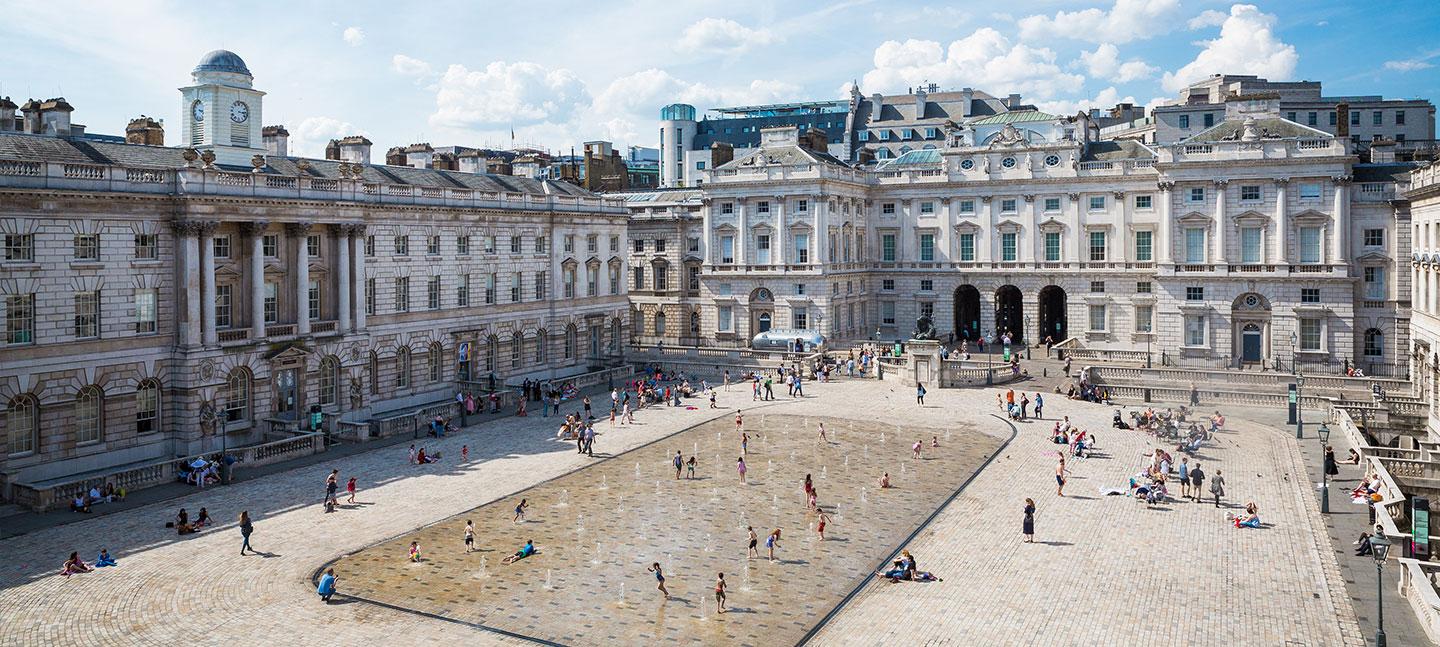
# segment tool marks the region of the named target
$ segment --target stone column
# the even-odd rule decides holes
[[[1228,180],[1218,179],[1214,181],[1216,195],[1215,218],[1215,245],[1216,249],[1215,262],[1222,265],[1227,264],[1227,233],[1229,225],[1226,219],[1227,195]]]
[[[202,286],[201,295],[202,342],[207,346],[212,346],[218,343],[216,328],[216,290],[213,234],[217,226],[216,222],[201,222],[198,240],[200,256],[200,270]]]
[[[787,233],[788,228],[786,224],[785,201],[785,196],[774,196],[772,207],[772,216],[775,222],[775,239],[772,243],[772,263],[781,267],[782,272],[787,261],[787,248],[789,243]]]
[[[713,245],[712,237],[714,236],[712,225],[713,221],[711,212],[714,207],[712,198],[706,197],[702,199],[702,243],[701,256],[703,265],[708,266],[713,262],[710,252],[710,250]]]
[[[294,263],[296,316],[296,335],[309,335],[310,329],[308,284],[309,282],[308,259],[308,236],[311,226],[308,222],[286,224],[287,234],[293,239],[296,250]]]
[[[1069,254],[1062,254],[1062,260],[1077,264],[1073,267],[1078,268],[1083,261],[1082,251],[1082,239],[1087,235],[1082,220],[1085,210],[1080,203],[1082,196],[1078,193],[1068,193],[1070,217],[1073,229],[1070,236],[1069,245],[1065,246],[1069,248]]]
[[[1119,212],[1118,226],[1115,230],[1116,234],[1110,243],[1109,260],[1123,264],[1127,262],[1130,257],[1128,250],[1130,238],[1130,224],[1131,214],[1126,192],[1121,191],[1114,191],[1113,197]]]
[[[992,201],[992,196],[987,195],[980,198],[981,221],[983,229],[976,237],[975,241],[977,262],[982,263],[988,263],[992,261],[994,247],[998,242],[995,234]]]
[[[182,257],[182,272],[181,283],[185,305],[184,314],[180,322],[180,340],[182,345],[190,347],[198,346],[201,341],[200,327],[201,313],[200,258],[198,238],[200,231],[199,223],[192,221],[176,221],[171,223],[173,232],[180,238]]]
[[[1035,194],[1026,194],[1022,196],[1027,214],[1023,231],[1020,236],[1021,240],[1017,242],[1017,260],[1023,264],[1030,265],[1036,261],[1035,249],[1036,241],[1039,237],[1038,230],[1039,217],[1038,212],[1039,208],[1035,203]]]
[[[354,323],[354,331],[365,331],[367,307],[365,289],[367,278],[365,268],[365,256],[366,226],[362,224],[354,224],[351,230],[354,239],[351,249],[353,260],[353,274],[351,281],[353,288],[352,296]],[[470,302],[475,303],[473,294]]]
[[[735,199],[735,210],[737,222],[737,231],[734,244],[734,259],[737,265],[742,266],[748,265],[748,258],[746,253],[748,249],[748,237],[749,233],[747,223],[745,199]]]
[[[264,339],[266,335],[265,328],[264,306],[265,290],[263,244],[264,232],[269,223],[262,221],[242,223],[241,232],[249,238],[249,262],[250,298],[249,309],[251,332],[250,336],[254,340]]]
[[[1352,180],[1352,176],[1341,176],[1332,179],[1335,185],[1334,200],[1332,210],[1332,258],[1329,264],[1344,264],[1348,262],[1349,194],[1350,185]]]
[[[1287,221],[1287,208],[1288,178],[1277,178],[1275,182],[1276,188],[1276,203],[1274,215],[1274,250],[1272,258],[1267,260],[1271,263],[1288,264],[1287,251],[1288,226]]]
[[[824,195],[811,196],[814,224],[812,236],[810,243],[810,263],[816,265],[825,263],[828,250],[828,220],[829,216],[828,207],[828,201]]]
[[[1173,246],[1172,199],[1175,182],[1163,181],[1158,183],[1160,203],[1159,216],[1158,239],[1155,243],[1158,253],[1157,269],[1160,265],[1168,265],[1172,263],[1173,255]]]
[[[341,333],[348,332],[351,326],[351,296],[354,290],[351,284],[350,267],[352,253],[351,226],[347,224],[332,225],[332,230],[338,243],[338,252],[334,255],[337,280],[337,330]]]

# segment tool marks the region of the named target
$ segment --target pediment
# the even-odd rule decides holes
[[[1314,210],[1307,210],[1293,215],[1292,217],[1296,222],[1312,224],[1319,223],[1328,222],[1332,219],[1329,214]]]
[[[1268,215],[1254,210],[1247,210],[1247,211],[1233,215],[1233,220],[1240,222],[1268,221],[1272,218]]]
[[[1000,232],[1009,233],[1015,233],[1023,230],[1023,226],[1014,220],[1010,219],[1006,219],[999,222],[995,225],[995,229]]]
[[[236,279],[240,279],[243,275],[233,268],[228,266],[223,266],[215,268],[215,275],[217,280]]]
[[[958,232],[963,233],[978,233],[981,231],[981,227],[977,223],[967,221],[955,224],[953,228]]]
[[[572,269],[578,266],[578,262],[573,258],[568,258],[563,260],[561,264],[563,268],[564,267]]]
[[[1358,263],[1369,262],[1374,263],[1378,262],[1385,263],[1391,262],[1392,258],[1383,252],[1376,250],[1371,250],[1355,257],[1354,261]]]
[[[593,256],[587,259],[585,264],[590,267],[597,267],[602,264],[601,260],[597,257]]]
[[[313,354],[313,351],[297,342],[293,342],[289,344],[272,350],[264,356],[264,359],[274,362],[301,361]]]
[[[1177,218],[1177,222],[1189,225],[1204,225],[1208,226],[1212,221],[1211,215],[1196,211],[1185,214]]]
[[[722,223],[714,226],[713,229],[718,232],[733,232],[738,229],[732,224],[728,223]]]
[[[1061,221],[1054,218],[1050,218],[1038,225],[1037,228],[1041,231],[1047,233],[1063,232],[1067,227],[1067,225]]]

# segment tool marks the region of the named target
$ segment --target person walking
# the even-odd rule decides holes
[[[1333,477],[1338,475],[1338,465],[1332,445],[1325,445],[1323,464],[1325,474]]]
[[[317,588],[317,592],[320,598],[324,603],[329,604],[331,598],[336,592],[336,577],[333,568],[329,568],[320,579]]]
[[[463,540],[466,547],[466,553],[473,552],[474,532],[473,522],[467,519],[463,534]]]
[[[525,511],[528,507],[528,500],[523,498],[522,500],[515,508],[515,514],[512,523],[518,523],[524,520]]]
[[[1043,399],[1041,393],[1037,392],[1034,401],[1034,411],[1036,419],[1043,419],[1042,409],[1043,411]]]
[[[584,447],[586,455],[593,458],[593,444],[595,437],[595,431],[592,422],[587,423],[584,433]]]
[[[1191,500],[1198,503],[1202,494],[1202,488],[1203,484],[1206,479],[1206,475],[1198,460],[1189,471],[1190,483],[1190,496]]]
[[[758,537],[752,526],[747,526],[748,540],[748,548],[747,559],[751,559],[758,558],[759,554],[757,549]]]
[[[1030,400],[1026,394],[1022,393],[1020,403],[1020,417],[1022,421],[1028,418],[1028,408],[1030,404]]]
[[[923,383],[917,383],[916,392],[916,397],[917,405],[924,406],[924,398],[926,391]]]
[[[726,583],[724,577],[724,572],[717,573],[717,579],[715,584],[714,593],[718,608],[717,613],[724,613],[727,611],[725,607],[726,599]]]
[[[672,463],[675,470],[675,480],[680,480],[682,469],[684,465],[684,460],[679,450],[678,449],[672,459]]]
[[[729,392],[730,380],[730,374],[727,368],[726,370],[723,371],[723,387],[725,391]]]
[[[324,502],[324,512],[328,513],[334,511],[334,503],[338,489],[338,469],[333,469],[326,479],[326,492]]]
[[[747,432],[741,432],[742,438],[742,455],[748,455],[748,441],[749,437]]]
[[[354,504],[355,502],[354,498],[356,493],[357,485],[357,478],[352,476],[348,479],[346,487],[348,496],[347,501],[348,504]]]
[[[739,432],[743,431],[743,418],[741,410],[737,409],[735,417],[735,423],[736,431]]]
[[[737,461],[737,469],[741,483],[746,485],[746,474],[747,468],[742,455]]]
[[[1066,481],[1065,476],[1065,460],[1062,453],[1055,471],[1055,477],[1057,484],[1057,495],[1063,497],[1063,488]]]
[[[243,538],[240,554],[245,555],[247,550],[254,552],[259,552],[253,550],[250,545],[250,538],[253,531],[253,525],[250,517],[247,511],[242,511],[239,516],[238,525]]]
[[[826,429],[823,421],[819,423],[819,435],[823,442],[829,443],[828,438],[826,434]]]
[[[584,412],[586,418],[589,419],[593,418],[592,409],[592,403],[590,398],[587,394],[582,400],[583,404]]]
[[[1221,470],[1217,469],[1216,473],[1211,480],[1210,491],[1214,498],[1214,504],[1216,508],[1221,507],[1221,499],[1224,495],[1224,479]]]
[[[657,588],[664,596],[665,601],[670,599],[670,595],[665,585],[665,579],[659,562],[654,562],[651,566],[647,568],[647,572],[653,572],[657,581]]]
[[[692,455],[686,463],[687,473],[687,479],[693,480],[695,477],[695,472],[697,465],[697,458]]]
[[[830,520],[830,518],[820,507],[816,506],[815,509],[818,522],[817,529],[820,541],[825,541],[825,529],[827,524]]]
[[[1036,507],[1032,498],[1026,498],[1023,512],[1024,516],[1022,524],[1022,532],[1025,543],[1034,543],[1034,515],[1036,511]]]

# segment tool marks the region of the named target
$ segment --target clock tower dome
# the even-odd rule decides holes
[[[205,55],[192,72],[192,85],[180,88],[182,95],[182,147],[214,150],[219,164],[249,167],[252,156],[265,153],[261,130],[262,100],[265,93],[252,89],[253,77],[245,63],[238,55],[226,50],[215,50]]]

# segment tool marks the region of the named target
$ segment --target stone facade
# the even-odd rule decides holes
[[[1408,192],[1403,195],[1409,201],[1411,212],[1412,251],[1410,273],[1414,288],[1411,317],[1409,321],[1411,343],[1409,356],[1417,392],[1428,405],[1427,425],[1429,438],[1434,439],[1440,432],[1440,270],[1440,221],[1440,166],[1432,165],[1412,173]]]

